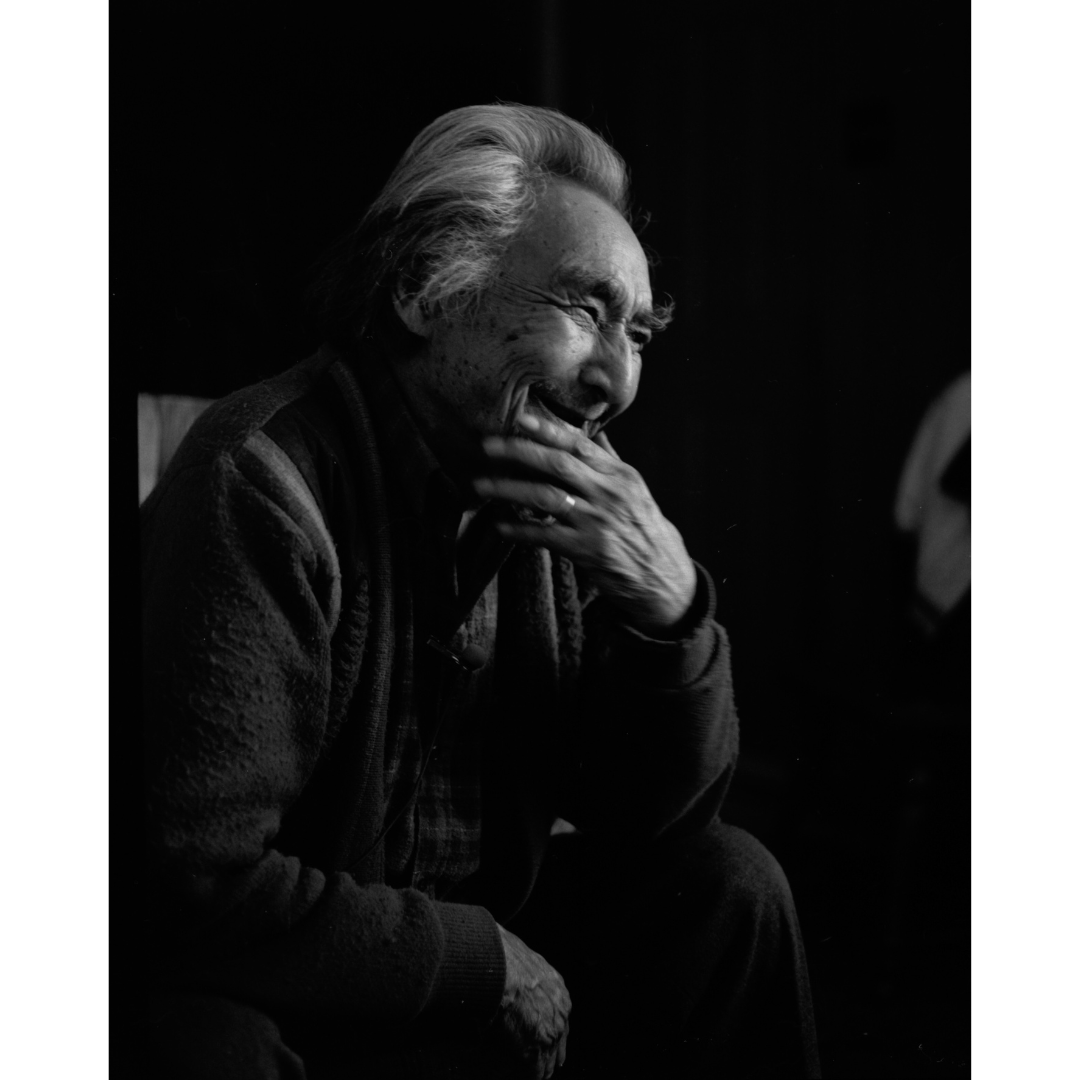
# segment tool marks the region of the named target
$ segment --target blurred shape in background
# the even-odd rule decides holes
[[[140,393],[138,397],[138,449],[139,505],[145,500],[163,474],[181,441],[197,417],[212,403],[213,399],[171,394],[156,395]]]
[[[954,611],[971,589],[971,508],[970,479],[971,426],[971,380],[969,371],[952,383],[930,406],[919,428],[905,464],[899,486],[894,513],[896,524],[903,532],[913,534],[917,542],[914,591],[910,615],[930,638],[936,634],[945,618]]]

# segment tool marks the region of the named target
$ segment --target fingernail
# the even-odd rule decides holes
[[[529,414],[522,414],[519,420],[519,424],[527,429],[536,431],[540,429],[541,425],[540,419]]]

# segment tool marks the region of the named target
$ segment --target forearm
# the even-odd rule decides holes
[[[378,883],[362,884],[346,873],[324,872],[275,847],[281,824],[311,778],[319,737],[320,700],[316,682],[304,686],[300,664],[294,664],[292,692],[309,703],[310,716],[300,716],[287,707],[259,707],[257,687],[266,691],[266,701],[295,701],[268,675],[245,680],[243,671],[233,672],[230,695],[180,711],[153,694],[147,698],[157,722],[156,752],[150,758],[146,904],[158,978],[250,1000],[302,1011],[345,1012],[403,1022],[426,1010],[454,1007],[478,1018],[491,1017],[503,985],[502,956],[495,922],[483,908],[435,903],[414,889],[396,891]],[[179,683],[180,699],[189,697]]]
[[[697,594],[676,641],[653,640],[612,620],[600,607],[590,612],[579,714],[570,742],[568,818],[578,826],[655,836],[685,820],[710,819],[719,809],[733,773],[738,747],[738,724],[731,687],[729,648],[726,633],[712,618],[714,606],[711,582],[700,567]]]
[[[482,1023],[497,1009],[506,978],[497,925],[484,908],[436,903],[414,889],[395,890],[383,885],[359,885],[346,873],[325,875],[271,849],[253,868],[206,873],[198,884],[199,897],[176,887],[152,890],[150,900],[158,917],[149,935],[152,974],[159,982],[195,988],[290,1011],[353,1014],[376,1022],[403,1023],[425,1012],[454,1012]]]

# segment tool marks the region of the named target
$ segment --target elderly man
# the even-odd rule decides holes
[[[321,282],[328,344],[289,372],[218,402],[195,425],[142,512],[148,854],[145,865],[148,1077],[537,1076],[623,1076],[653,1062],[654,1075],[811,1076],[817,1069],[812,1013],[797,920],[782,871],[756,840],[717,819],[738,753],[726,634],[714,620],[714,589],[635,471],[620,460],[603,429],[634,401],[648,339],[669,319],[652,301],[646,257],[627,219],[627,177],[620,157],[590,130],[552,110],[507,105],[456,109],[420,133]]]

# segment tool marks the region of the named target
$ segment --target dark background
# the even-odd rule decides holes
[[[114,13],[112,335],[115,379],[125,390],[215,397],[285,369],[319,345],[302,294],[326,245],[355,220],[419,128],[450,107],[497,100],[554,105],[603,133],[630,162],[635,206],[651,215],[641,239],[658,258],[653,290],[676,298],[676,322],[648,351],[639,402],[611,433],[623,457],[637,466],[720,590],[720,617],[731,633],[744,751],[726,815],[764,839],[788,871],[804,923],[827,1076],[969,1076],[969,775],[966,625],[961,621],[928,647],[905,620],[913,555],[890,521],[899,472],[921,416],[936,394],[969,366],[969,20],[966,5],[816,4],[709,11],[698,4],[627,7],[534,0],[513,5],[355,7],[351,18],[275,2],[211,4],[185,0]]]

